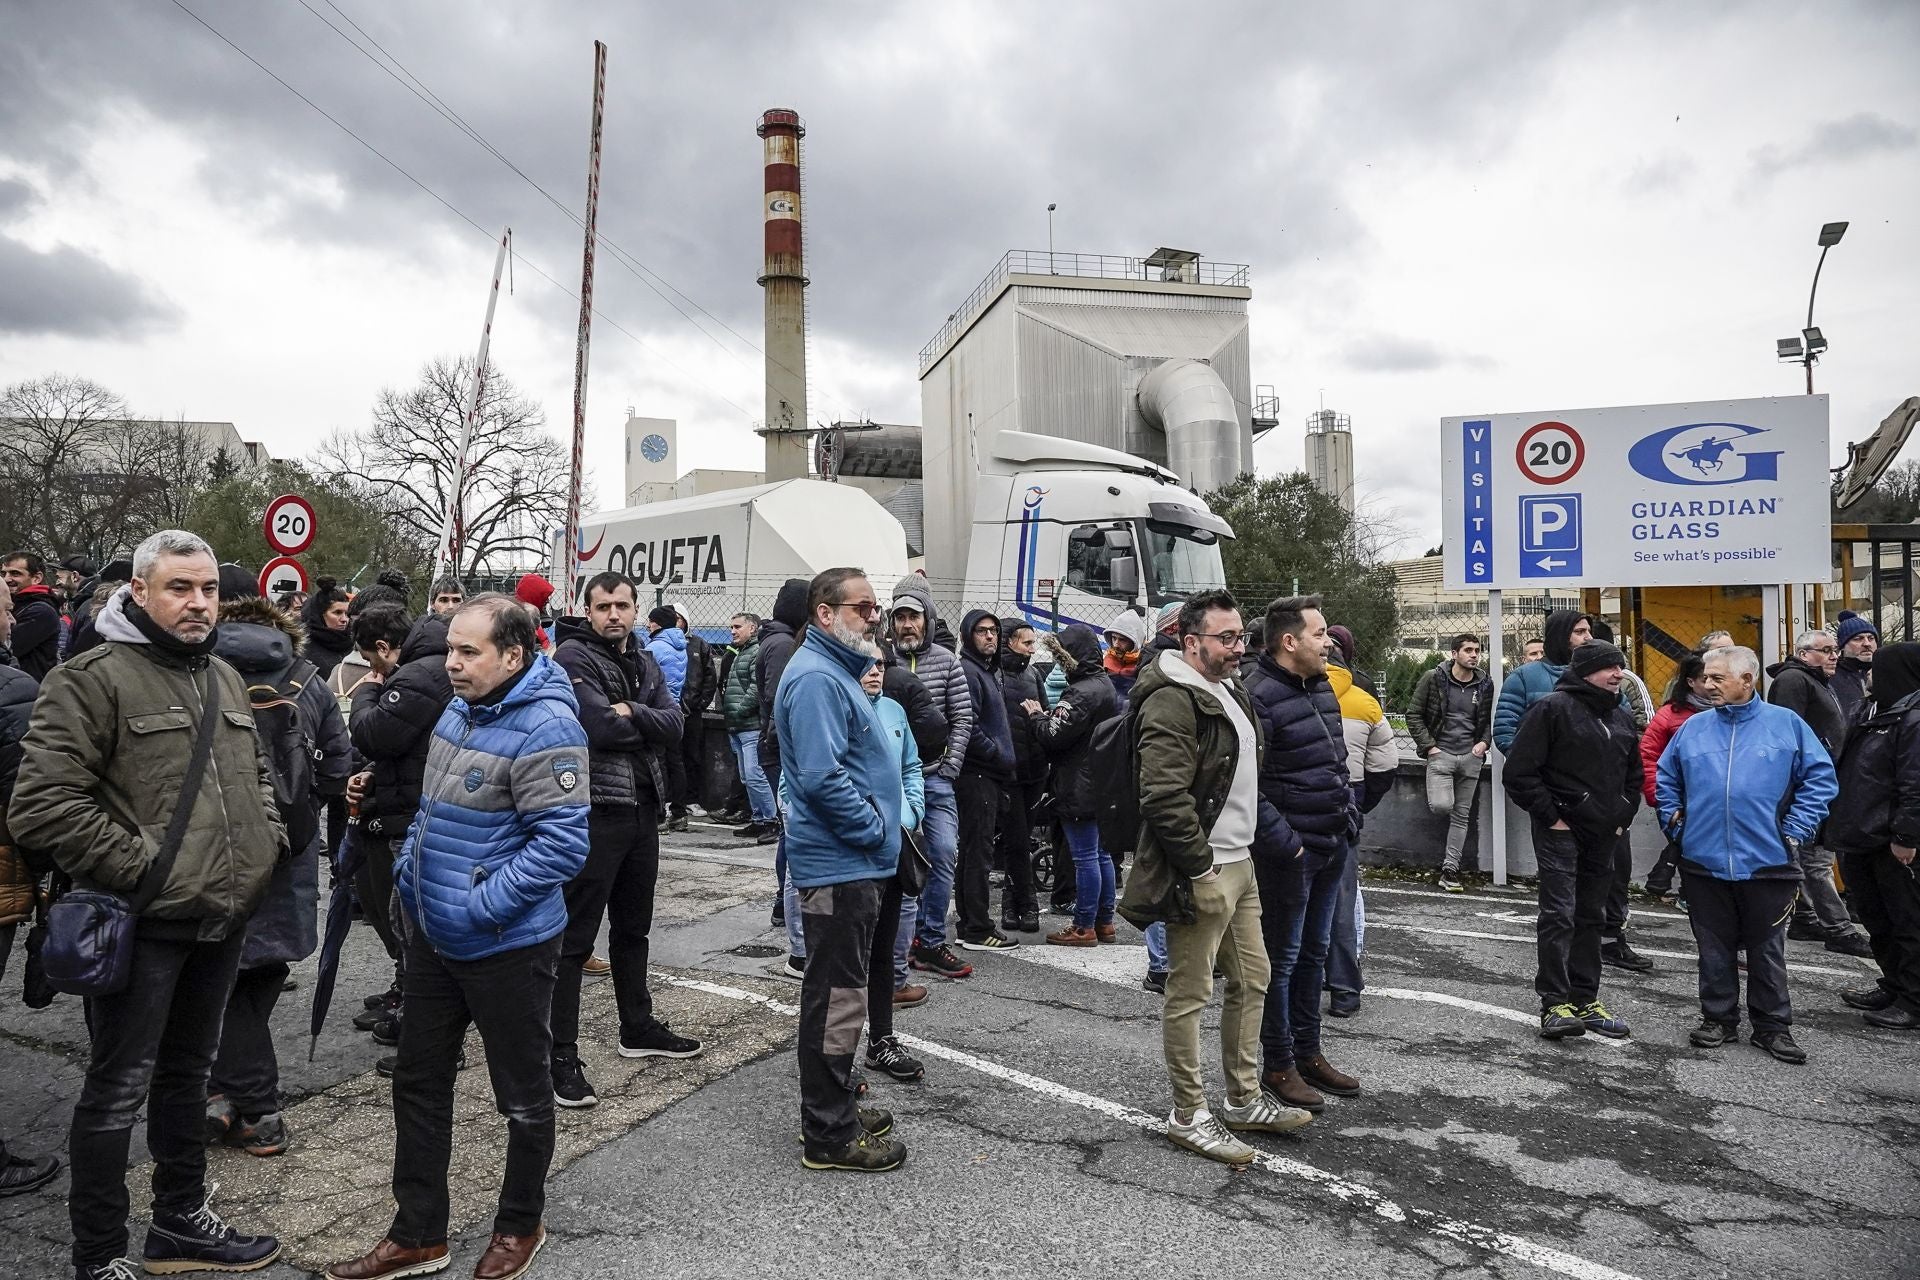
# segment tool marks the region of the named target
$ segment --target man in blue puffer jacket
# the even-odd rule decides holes
[[[1571,660],[1572,651],[1592,638],[1591,621],[1587,615],[1571,610],[1557,610],[1549,614],[1544,625],[1544,655],[1542,659],[1516,667],[1503,681],[1494,710],[1492,732],[1495,746],[1504,754],[1509,754],[1521,720],[1529,708],[1552,693]]]
[[[689,659],[687,634],[680,629],[678,616],[672,607],[660,606],[650,611],[646,618],[652,635],[644,647],[659,666],[675,703],[680,704],[688,682]],[[660,830],[689,831],[688,806],[693,797],[684,753],[679,751],[662,752],[668,790],[660,821]]]
[[[515,600],[492,592],[467,601],[450,619],[446,665],[455,695],[433,731],[419,808],[395,865],[395,881],[411,925],[404,981],[405,1016],[393,1079],[396,1145],[393,1187],[399,1208],[387,1235],[365,1256],[326,1271],[335,1280],[422,1273],[447,1256],[448,1180],[456,1063],[468,1024],[477,1024],[487,1055],[498,1108],[509,1120],[503,1185],[491,1239],[476,1274],[519,1275],[543,1242],[544,1184],[555,1142],[549,1013],[567,912],[562,887],[585,867],[589,842],[589,756],[569,676],[540,651],[532,617]]]
[[[1748,1011],[1753,1023],[1752,1043],[1782,1061],[1799,1065],[1807,1057],[1790,1036],[1791,1010],[1784,954],[1785,933],[1802,877],[1797,850],[1819,829],[1838,790],[1835,770],[1818,737],[1799,715],[1755,697],[1759,660],[1751,649],[1732,646],[1707,653],[1704,679],[1720,698],[1719,706],[1691,717],[1673,737],[1659,762],[1655,795],[1663,828],[1681,843],[1681,868],[1691,924],[1699,949],[1702,1024],[1689,1037],[1697,1047],[1712,1048],[1737,1039],[1739,986],[1736,953],[1746,951]]]

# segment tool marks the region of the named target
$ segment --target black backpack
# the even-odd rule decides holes
[[[1130,703],[1118,713],[1096,724],[1090,734],[1089,772],[1095,786],[1096,818],[1101,849],[1120,854],[1136,850],[1139,831],[1138,774],[1137,743]]]
[[[299,695],[307,682],[318,677],[317,668],[304,660],[296,662],[281,683],[249,684],[247,691],[257,733],[270,765],[276,802],[294,857],[303,854],[319,832],[320,805],[315,785],[316,747],[313,734],[299,705]]]

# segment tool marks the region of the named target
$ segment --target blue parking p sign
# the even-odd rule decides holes
[[[1581,516],[1581,495],[1573,492],[1519,497],[1520,546],[1519,573],[1522,578],[1547,579],[1581,577],[1583,570]]]

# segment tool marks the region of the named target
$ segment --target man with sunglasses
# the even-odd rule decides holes
[[[1798,636],[1792,656],[1768,668],[1767,702],[1793,711],[1808,725],[1833,760],[1839,758],[1847,720],[1831,684],[1841,649],[1834,636],[1823,630],[1810,630]],[[1868,936],[1854,928],[1834,883],[1832,871],[1835,855],[1817,836],[1798,848],[1798,859],[1804,880],[1788,932],[1789,939],[1822,942],[1830,952],[1872,958]]]

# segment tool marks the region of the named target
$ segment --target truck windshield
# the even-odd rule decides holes
[[[1218,541],[1205,545],[1193,538],[1168,531],[1166,526],[1142,522],[1142,544],[1146,549],[1149,601],[1156,606],[1203,590],[1225,587],[1224,567]]]

